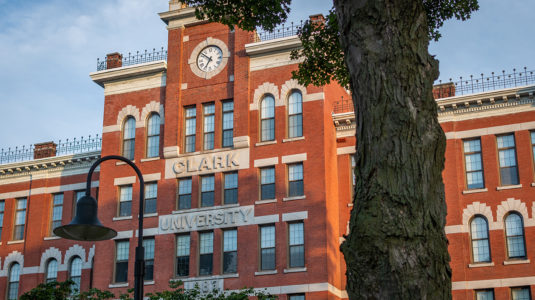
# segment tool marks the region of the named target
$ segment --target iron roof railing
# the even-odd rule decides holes
[[[140,53],[138,50],[135,54],[129,52],[127,56],[123,56],[121,59],[121,66],[127,66],[145,63],[148,62],[163,60],[167,60],[167,50],[164,50],[164,47],[157,51],[156,51],[154,47],[152,52],[146,50]],[[97,71],[100,71],[108,69],[108,63],[112,61],[107,57],[101,60],[97,57]]]

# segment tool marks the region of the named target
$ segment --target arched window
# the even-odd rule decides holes
[[[8,288],[7,299],[10,300],[16,300],[18,297],[18,292],[20,276],[20,267],[19,263],[13,263],[10,268],[9,270],[8,279]]]
[[[526,257],[525,245],[524,238],[523,222],[522,218],[519,214],[514,212],[509,214],[505,219],[505,228],[507,248],[508,258],[522,258]]]
[[[275,98],[271,95],[267,95],[262,99],[261,106],[261,141],[271,141],[275,139]]]
[[[75,292],[79,292],[80,290],[81,277],[82,267],[82,261],[80,257],[76,256],[71,260],[71,262],[69,268],[69,279],[71,279],[75,283],[72,287],[72,291]]]
[[[135,133],[136,123],[135,119],[131,116],[130,116],[125,120],[123,128],[123,142],[122,155],[128,159],[132,160],[134,159],[135,141]]]
[[[58,267],[57,260],[55,259],[49,259],[46,266],[46,273],[45,282],[50,282],[57,281],[57,272]]]
[[[299,137],[303,136],[303,131],[302,127],[303,123],[302,116],[302,96],[300,92],[296,90],[293,90],[290,95],[288,99],[288,137],[291,138]]]
[[[147,142],[146,157],[159,157],[160,127],[160,116],[154,113],[148,118],[147,125]]]
[[[484,262],[490,262],[490,250],[488,230],[488,225],[487,221],[484,217],[480,216],[475,216],[472,220],[470,224],[473,262],[475,263]]]

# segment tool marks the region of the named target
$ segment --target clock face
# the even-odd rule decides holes
[[[197,58],[197,65],[200,70],[204,72],[210,72],[216,69],[221,65],[222,59],[223,54],[221,49],[216,46],[212,45],[204,48],[199,54]]]

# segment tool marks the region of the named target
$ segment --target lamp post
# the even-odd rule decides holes
[[[83,241],[98,241],[111,239],[117,236],[117,232],[113,229],[103,226],[99,220],[97,214],[98,205],[96,200],[90,195],[91,181],[92,175],[96,167],[102,162],[113,159],[123,161],[134,169],[140,182],[139,197],[138,237],[138,244],[135,251],[134,286],[134,299],[139,300],[143,299],[144,256],[143,238],[144,190],[144,181],[140,170],[134,163],[125,157],[114,155],[99,158],[91,167],[88,174],[85,196],[78,200],[76,214],[70,224],[61,226],[54,229],[54,234],[60,237],[67,239]]]

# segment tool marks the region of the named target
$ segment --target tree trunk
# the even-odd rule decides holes
[[[444,165],[445,137],[437,119],[437,107],[432,95],[432,85],[438,74],[438,62],[428,54],[429,37],[425,10],[421,0],[334,0],[340,27],[341,41],[350,75],[357,122],[356,180],[356,191],[350,223],[350,232],[341,248],[347,264],[347,289],[350,299],[451,299],[451,271],[449,264],[448,243],[444,231],[446,211],[442,173]]]

